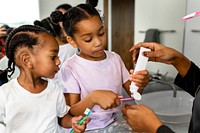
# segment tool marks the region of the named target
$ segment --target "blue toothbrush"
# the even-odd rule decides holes
[[[91,110],[87,108],[86,109],[84,113],[86,115],[80,120],[78,122],[79,125],[82,125],[84,121],[88,118],[92,111],[93,110]],[[70,133],[74,133],[74,132],[73,128],[70,132]]]

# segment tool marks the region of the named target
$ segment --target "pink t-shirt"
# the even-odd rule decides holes
[[[99,61],[95,61],[87,60],[75,54],[64,62],[61,68],[61,80],[62,84],[64,87],[64,93],[76,93],[80,94],[81,98],[82,99],[95,90],[111,90],[117,94],[122,96],[122,85],[129,79],[130,75],[123,62],[121,58],[117,53],[105,51],[107,57],[103,60]],[[103,128],[113,122],[116,118],[116,112],[120,111],[119,110],[119,106],[118,108],[105,110],[101,109],[100,106],[96,105],[92,110],[93,111],[91,115],[90,116],[91,120],[88,124],[87,126],[87,130],[102,128]]]

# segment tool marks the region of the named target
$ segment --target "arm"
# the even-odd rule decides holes
[[[71,127],[73,128],[75,132],[80,132],[80,133],[84,132],[86,128],[86,124],[88,123],[90,119],[88,118],[84,121],[82,125],[80,125],[79,126],[78,121],[81,120],[82,116],[74,117],[70,116],[72,115],[66,114],[63,118],[59,118],[59,124],[63,127],[67,128],[71,128]]]
[[[157,43],[151,42],[153,43],[139,43],[133,46],[130,50],[130,51],[134,51],[133,56],[133,61],[136,61],[139,50],[140,47],[144,47],[149,48],[152,50],[149,52],[143,52],[144,56],[149,57],[149,59],[150,61],[159,62],[167,64],[170,64],[174,66],[182,77],[184,77],[189,69],[191,65],[191,61],[188,59],[182,54],[176,50],[165,46]]]
[[[139,105],[133,104],[131,105],[125,105],[122,109],[123,116],[128,123],[135,132],[140,132],[159,133],[159,131],[163,131],[163,124],[158,118],[152,110],[143,105]],[[171,131],[170,128],[169,130]],[[170,131],[169,133],[171,133]]]
[[[59,125],[60,125],[65,128],[69,128],[72,127],[72,116],[71,116],[68,114],[67,114],[62,118],[58,118],[58,121]]]
[[[81,100],[80,101],[80,96],[79,94],[75,94],[69,93],[70,94],[65,94],[66,101],[69,106],[71,106],[70,111],[71,114],[76,115],[82,115],[84,112],[86,108],[92,109],[95,105],[99,105],[102,109],[107,109],[114,108],[120,105],[120,101],[118,97],[118,95],[111,91],[105,90],[97,90],[90,93],[90,94]]]
[[[178,74],[175,79],[174,83],[180,87],[184,90],[191,94],[191,95],[195,97],[196,92],[200,84],[200,68],[197,66],[192,62],[191,66],[188,71],[186,75],[183,78],[182,76]]]

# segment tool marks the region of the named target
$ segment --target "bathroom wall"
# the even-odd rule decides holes
[[[184,48],[184,54],[197,65],[200,67],[200,58],[199,54],[200,48],[200,17],[197,17],[186,21],[185,39]],[[200,6],[199,8],[200,2],[199,0],[188,0],[187,5],[187,14],[190,14],[196,11],[200,11]]]
[[[174,34],[169,32],[164,32],[160,34],[160,43],[167,46],[174,48],[182,53],[183,49],[184,25],[184,21],[180,19],[185,15],[186,5],[186,0],[135,0],[135,30],[134,43],[136,43],[144,41],[145,35],[145,33],[141,33],[138,31],[146,31],[147,29],[154,28],[164,31],[171,30],[175,30]],[[149,62],[147,66],[147,69],[151,72],[155,73],[159,70],[161,74],[164,74],[168,72],[167,76],[174,77],[177,73],[177,71],[172,67],[168,65],[159,63],[153,63]]]

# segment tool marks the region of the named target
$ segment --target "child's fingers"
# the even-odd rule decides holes
[[[72,125],[77,124],[79,120],[80,120],[84,117],[81,115],[79,116],[73,117],[72,120]]]
[[[86,127],[86,122],[82,122],[84,123],[81,125],[80,125],[76,123],[72,125],[72,129],[73,128],[75,133],[83,133],[85,131]]]
[[[87,125],[86,124],[90,122],[91,119],[88,117],[88,119],[87,117],[83,123],[83,124]]]

